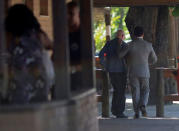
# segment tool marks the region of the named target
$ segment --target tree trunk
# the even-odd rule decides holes
[[[129,9],[127,16],[125,20],[127,27],[130,33],[132,39],[134,38],[133,31],[136,26],[142,26],[144,29],[144,39],[150,42],[154,43],[155,41],[156,36],[155,36],[158,13],[158,8],[156,7],[133,7]]]
[[[129,9],[127,16],[125,20],[127,27],[130,33],[132,39],[134,38],[133,31],[136,25],[137,26],[142,26],[144,29],[144,39],[150,42],[152,42],[154,49],[158,57],[158,61],[156,65],[155,66],[169,67],[168,66],[168,57],[167,59],[168,53],[168,49],[169,45],[168,38],[168,19],[169,11],[167,6],[161,6],[159,7],[133,7]],[[157,70],[151,69],[150,86],[150,91],[149,104],[156,104],[156,88],[157,84],[156,71]]]

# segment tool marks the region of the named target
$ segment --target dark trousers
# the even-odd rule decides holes
[[[71,75],[71,91],[76,91],[80,89],[82,89],[82,80],[81,82],[82,78],[81,78],[82,76],[81,72],[76,72],[72,74]]]
[[[111,110],[112,114],[116,116],[119,115],[124,112],[125,108],[125,102],[126,98],[125,95],[125,91],[126,87],[127,79],[126,73],[120,72],[109,72],[109,75],[111,83],[113,87],[113,92],[112,105]]]

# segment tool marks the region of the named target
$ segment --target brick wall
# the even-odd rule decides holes
[[[95,90],[91,89],[93,90],[88,91],[77,96],[68,101],[56,102],[49,103],[36,105],[19,106],[4,107],[0,107],[0,130],[3,131],[98,131],[97,109],[96,95]]]

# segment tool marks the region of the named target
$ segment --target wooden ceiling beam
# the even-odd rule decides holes
[[[174,6],[178,4],[179,4],[179,0],[93,0],[94,2],[94,6],[97,7],[101,7],[116,6],[124,7],[127,6],[125,7],[134,6],[154,6],[165,5]]]

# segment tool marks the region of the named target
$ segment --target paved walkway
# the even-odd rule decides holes
[[[120,119],[114,118],[114,117],[110,112],[110,118],[101,118],[101,107],[99,103],[99,118],[98,116],[99,121],[99,125],[100,131],[179,131],[179,102],[174,102],[174,104],[170,105],[165,105],[165,113],[164,111],[165,117],[163,118],[156,118],[156,110],[155,106],[148,106],[147,108],[148,116],[147,118],[141,117],[140,119],[134,120],[133,118],[134,112],[133,114],[132,104],[132,100],[130,95],[127,95],[126,105],[126,109],[125,114],[129,116],[129,118],[127,119]],[[111,102],[111,97],[110,100]]]
[[[100,131],[179,131],[179,119],[169,119],[145,118],[141,118],[136,120],[132,119],[99,119],[99,127]]]

